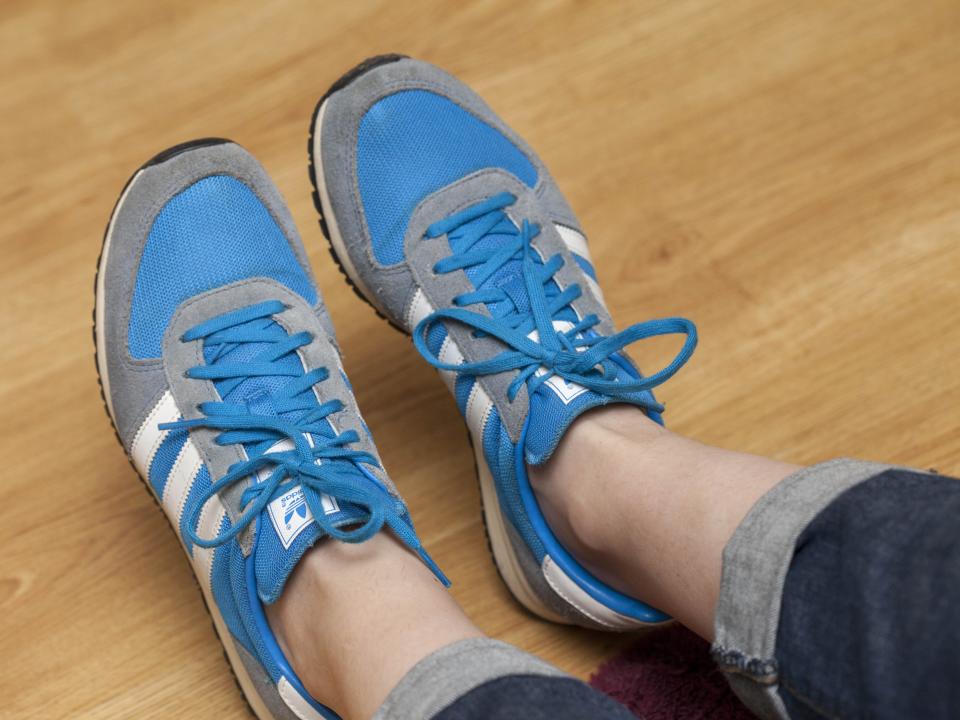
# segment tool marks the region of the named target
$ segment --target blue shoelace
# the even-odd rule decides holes
[[[246,404],[216,401],[202,403],[199,407],[204,417],[162,424],[160,430],[207,428],[221,431],[214,441],[220,446],[242,444],[249,459],[233,464],[193,505],[186,530],[189,540],[198,547],[213,548],[231,541],[247,528],[273,500],[299,485],[315,521],[323,532],[343,542],[363,542],[387,526],[405,544],[414,551],[446,586],[450,583],[424,549],[412,527],[404,518],[407,513],[404,503],[374,481],[360,465],[381,467],[372,454],[348,447],[359,440],[356,430],[335,433],[327,418],[345,408],[339,399],[319,403],[312,389],[330,376],[326,367],[304,371],[297,355],[297,362],[283,362],[314,339],[308,331],[290,335],[271,318],[287,308],[280,301],[267,301],[214,317],[188,330],[181,339],[185,342],[203,340],[207,363],[187,370],[187,377],[217,382],[221,398],[249,378],[290,378],[268,398],[276,415],[257,414]],[[241,514],[229,529],[209,539],[198,537],[195,529],[204,506],[217,494],[238,482],[255,477],[266,467],[271,471],[264,481],[251,483],[240,496]],[[322,494],[358,507],[365,516],[363,523],[348,529],[335,527],[323,510]],[[249,361],[232,362],[222,357],[244,343],[263,347]],[[276,449],[281,442],[288,441],[292,449]]]
[[[587,315],[562,332],[556,329],[553,321],[571,317],[571,303],[583,294],[576,282],[561,290],[552,279],[565,262],[559,253],[542,262],[531,242],[540,232],[539,226],[524,219],[518,229],[504,210],[517,200],[511,193],[501,193],[428,226],[426,239],[457,233],[458,251],[436,263],[432,271],[440,275],[458,270],[470,271],[474,288],[482,288],[455,297],[451,308],[437,310],[419,322],[413,333],[414,345],[433,368],[476,376],[519,370],[507,391],[511,403],[525,383],[531,396],[539,386],[555,375],[601,394],[615,398],[655,388],[673,376],[689,359],[698,343],[695,325],[685,318],[665,318],[638,323],[607,337],[592,330],[600,321],[596,314]],[[475,337],[494,336],[509,348],[489,359],[459,364],[444,363],[428,348],[426,338],[437,324],[451,321],[472,328]],[[618,380],[609,358],[638,340],[670,334],[685,334],[684,344],[672,361],[660,371],[633,381]],[[523,283],[530,309],[519,307],[501,287],[483,285],[509,262],[521,260]],[[489,316],[463,308],[476,303],[495,308]],[[662,404],[639,401],[652,412],[663,412]],[[497,235],[501,242],[483,243],[487,235]]]

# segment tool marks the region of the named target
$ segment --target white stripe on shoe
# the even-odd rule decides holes
[[[467,402],[465,415],[468,426],[474,436],[482,443],[483,431],[486,420],[489,415],[493,405],[492,401],[479,382],[475,382],[472,388]]]
[[[320,714],[294,687],[282,674],[277,684],[278,693],[297,718],[301,720],[325,720],[325,716]]]
[[[449,333],[444,340],[438,355],[440,362],[448,364],[463,364],[464,358]],[[456,371],[439,371],[440,375],[452,393],[455,391],[455,386],[457,375]]]
[[[611,630],[624,631],[635,629],[650,625],[616,612],[593,598],[575,582],[560,568],[556,564],[548,553],[542,561],[541,569],[543,576],[552,589],[561,597],[585,616],[597,623]]]
[[[419,287],[414,294],[406,315],[407,328],[411,333],[422,320],[435,311]],[[441,362],[451,364],[460,364],[464,362],[464,358],[453,339],[448,333],[441,346],[438,357]],[[440,370],[439,374],[451,392],[454,392],[457,375],[456,371],[446,371]]]
[[[592,264],[589,248],[585,236],[575,229],[556,223],[553,224],[564,243],[571,252],[581,256]]]
[[[412,333],[418,324],[426,317],[434,311],[434,309],[421,289],[417,288],[408,308],[405,318],[408,332]]]
[[[583,276],[589,288],[592,292],[597,300],[605,307],[606,307],[605,297],[604,296],[602,290],[597,282],[588,274],[584,272]]]
[[[135,436],[131,448],[130,454],[136,468],[142,477],[149,480],[148,475],[154,456],[167,435],[169,431],[161,431],[158,426],[163,423],[172,422],[179,418],[179,412],[171,393],[167,390],[161,397],[142,423]]]
[[[201,513],[196,531],[199,537],[206,540],[211,539],[219,532],[222,525],[227,516],[227,511],[220,501],[219,496],[213,496],[205,505]],[[216,548],[204,548],[193,546],[193,560],[197,576],[202,579],[203,584],[212,591],[212,567]]]
[[[593,263],[586,238],[583,234],[572,228],[560,224],[554,223],[555,228],[566,246],[570,252],[581,257],[592,265]],[[605,299],[602,290],[597,282],[584,271],[584,276],[587,286],[598,301],[606,308]]]

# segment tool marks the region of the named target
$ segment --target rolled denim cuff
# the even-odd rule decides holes
[[[711,653],[735,692],[751,711],[765,720],[781,720],[789,717],[778,693],[778,671],[776,659],[776,642],[784,584],[799,536],[814,518],[846,490],[887,470],[890,466],[849,459],[837,459],[803,469],[787,477],[763,496],[750,510],[724,549],[720,594],[715,616],[715,639]]]
[[[551,677],[569,677],[564,673],[551,665],[506,643],[488,638],[473,638],[448,645],[428,655],[411,668],[392,691],[374,716],[373,720],[409,720],[413,718],[431,718],[468,693],[483,684],[509,675],[537,675]]]

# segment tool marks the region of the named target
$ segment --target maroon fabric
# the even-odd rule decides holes
[[[634,645],[602,664],[589,680],[592,686],[617,700],[643,720],[753,720],[753,716],[733,694],[721,672],[717,669],[710,657],[708,643],[678,624],[645,636]]]

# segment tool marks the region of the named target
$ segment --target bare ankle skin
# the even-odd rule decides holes
[[[542,466],[529,468],[530,481],[548,523],[563,545],[592,573],[615,588],[669,613],[706,639],[712,639],[714,611],[719,594],[722,550],[747,512],[764,493],[799,467],[756,456],[710,447],[667,431],[630,405],[615,405],[586,413],[574,422],[551,459]]]
[[[420,660],[436,650],[459,640],[483,635],[467,618],[448,592],[420,560],[385,531],[366,542],[357,545],[325,540],[310,550],[298,564],[278,601],[266,609],[267,618],[285,655],[310,694],[346,718],[370,718],[398,682]]]
[[[797,467],[760,457],[713,448],[669,432],[632,407],[620,405],[585,413],[570,427],[550,462],[530,469],[530,480],[544,515],[558,538],[591,572],[614,587],[666,611],[707,639],[713,638],[713,615],[719,591],[722,549],[755,500]],[[306,554],[292,574],[280,599],[265,610],[278,642],[309,693],[346,718],[370,718],[401,678],[423,657],[457,640],[483,636],[421,561],[385,531],[365,543],[355,545],[323,540]]]

